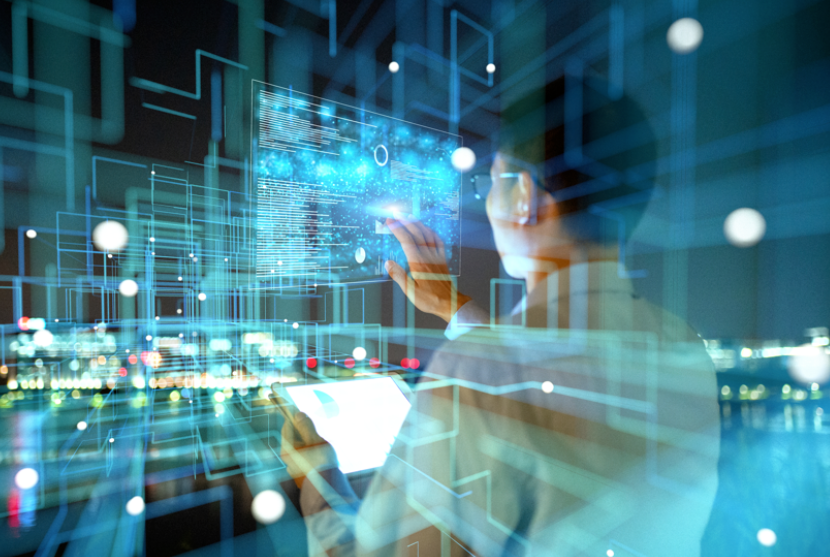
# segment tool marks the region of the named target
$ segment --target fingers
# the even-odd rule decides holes
[[[409,232],[398,220],[387,219],[386,224],[396,238],[401,244],[408,261],[411,263],[416,262],[420,262],[421,258],[420,250]]]
[[[390,260],[386,262],[385,267],[390,276],[393,280],[402,290],[405,294],[408,292],[407,287],[407,275],[403,268],[398,264]]]
[[[323,442],[323,440],[318,433],[313,422],[306,414],[300,412],[295,415],[295,426],[299,434],[303,441],[304,445],[315,445]]]
[[[438,237],[433,230],[424,225],[421,221],[417,220],[411,221],[411,225],[418,229],[424,238],[425,244],[431,248],[435,249],[437,247]]]
[[[296,440],[295,429],[291,422],[287,418],[284,422],[281,432],[281,449],[283,453],[286,452],[286,447],[295,448]]]
[[[414,241],[416,245],[420,247],[430,245],[423,233],[422,228],[417,226],[416,223],[421,224],[413,217],[405,217],[401,214],[395,213],[395,217],[397,222],[403,225]]]

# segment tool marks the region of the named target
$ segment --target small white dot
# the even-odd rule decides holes
[[[360,361],[364,360],[366,358],[367,352],[365,348],[360,346],[359,346],[354,349],[352,354],[355,360]]]
[[[128,297],[133,297],[138,293],[139,288],[136,282],[130,279],[126,279],[119,284],[119,291],[123,296]]]
[[[278,265],[282,265],[284,263],[281,261],[282,260],[278,261]]]
[[[144,511],[145,507],[145,503],[143,499],[139,496],[135,496],[128,501],[126,505],[126,512],[132,516],[136,516],[140,514]]]
[[[204,293],[200,293],[198,296],[198,299],[201,301],[205,301],[207,297],[208,296]]]
[[[193,258],[191,257],[194,257],[194,255],[195,254],[191,253],[190,252],[189,257]]]
[[[688,17],[679,19],[670,26],[667,33],[667,42],[672,51],[678,54],[687,54],[696,50],[699,46],[703,37],[703,30],[702,25],[696,20]]]
[[[178,281],[182,281],[183,279],[180,275],[178,278]]]
[[[154,171],[155,170],[151,171],[151,175],[155,175],[157,173]]]
[[[285,510],[286,506],[284,498],[278,492],[271,490],[266,490],[257,494],[253,499],[251,508],[252,514],[257,521],[263,524],[270,524],[280,519]]]
[[[33,239],[37,237],[37,233],[36,230],[32,229],[30,229],[26,231],[26,235],[29,239]]]
[[[228,262],[228,258],[225,258],[224,261],[227,262]]]
[[[150,237],[149,240],[151,242],[155,242],[155,238],[154,237]]]
[[[554,387],[553,383],[549,381],[544,381],[541,386],[541,390],[546,393],[550,393],[554,391]]]
[[[614,557],[614,551],[610,549],[606,552],[607,557]]]
[[[754,209],[750,208],[741,208],[730,213],[724,222],[724,234],[726,238],[732,245],[742,248],[754,246],[763,238],[766,230],[766,222],[761,213]]]
[[[451,156],[451,163],[455,169],[461,172],[466,172],[470,170],[475,166],[476,160],[476,155],[469,147],[460,147],[454,151]]]
[[[773,530],[767,528],[763,528],[758,531],[757,536],[758,542],[767,547],[773,546],[777,541],[777,536]]]
[[[155,320],[160,320],[160,317],[159,316],[155,316]]]
[[[76,426],[78,430],[82,431],[86,430],[88,425],[87,422],[83,421],[79,421]]]
[[[182,314],[182,309],[177,309],[177,314]]]
[[[297,322],[294,322],[292,326],[294,329],[298,329],[299,325]]]
[[[153,339],[152,335],[148,335],[145,337],[146,341],[151,341]]]
[[[38,483],[39,477],[38,472],[31,468],[23,468],[15,474],[14,481],[18,488],[22,490],[26,490],[32,488]]]
[[[198,258],[197,257],[193,257],[193,262],[197,262],[198,260]]]
[[[390,72],[392,73],[396,73],[399,71],[400,67],[399,63],[395,62],[397,61],[391,61],[388,67]]]
[[[496,71],[496,67],[495,64],[491,63],[488,63],[486,67],[486,69],[487,73],[492,74]]]
[[[112,254],[107,254],[107,258],[110,259],[112,259]]]
[[[114,443],[115,439],[111,437],[109,440],[109,443]]]
[[[155,252],[151,252],[151,255],[155,256],[156,255]]]

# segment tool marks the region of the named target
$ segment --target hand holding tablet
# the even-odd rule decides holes
[[[298,411],[296,407],[277,392],[277,388],[272,388],[272,394],[269,398],[282,414],[285,420],[281,433],[281,458],[286,464],[288,472],[300,489],[305,478],[312,469],[321,470],[338,466],[337,456],[332,446],[318,434],[315,425],[307,415]]]
[[[376,468],[383,465],[410,408],[410,404],[401,389],[406,387],[391,377],[371,378],[311,383],[287,387],[277,386],[271,399],[286,419],[286,425],[283,429],[283,443],[286,456],[293,459],[289,472],[303,474],[303,464],[293,452],[303,452],[316,447],[305,459],[311,468],[338,466],[344,474]]]

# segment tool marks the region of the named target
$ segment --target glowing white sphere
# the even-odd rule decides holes
[[[299,328],[299,324],[298,322],[294,322],[292,325],[293,330],[294,329],[298,329]]]
[[[354,349],[352,354],[355,360],[360,361],[364,360],[366,358],[367,352],[365,348],[360,346],[359,346]]]
[[[205,301],[207,297],[208,296],[204,293],[200,293],[198,296],[198,299],[201,301]]]
[[[86,430],[88,426],[87,422],[83,421],[79,421],[76,426],[78,430],[82,431]]]
[[[51,345],[53,341],[53,335],[49,330],[43,329],[35,332],[32,338],[35,345],[41,348],[45,348]]]
[[[453,167],[460,172],[465,172],[470,170],[474,167],[476,160],[475,154],[469,147],[461,147],[452,152],[451,160]]]
[[[391,73],[396,73],[400,70],[400,66],[397,62],[393,61],[389,64],[388,68]]]
[[[24,468],[17,472],[14,478],[15,483],[19,489],[24,490],[30,489],[38,483],[39,477],[38,472],[31,468]]]
[[[487,73],[492,74],[496,71],[496,67],[495,64],[491,63],[488,63],[486,67],[486,69]]]
[[[820,384],[824,383],[830,379],[830,357],[823,346],[814,346],[810,344],[806,344],[795,348],[793,355],[789,356],[787,364],[790,375],[797,381],[807,384],[816,383]]]
[[[763,237],[766,231],[766,222],[764,218],[757,210],[749,208],[741,208],[734,211],[728,215],[724,222],[724,233],[727,240],[733,245],[737,247],[750,247],[758,243]]]
[[[26,235],[29,239],[33,239],[37,237],[37,233],[36,230],[32,229],[30,229],[26,231]]]
[[[364,248],[361,247],[356,250],[355,255],[355,259],[358,264],[362,264],[366,259],[366,253]]]
[[[142,497],[138,496],[135,496],[128,501],[125,507],[127,513],[133,516],[136,516],[142,513],[145,509],[145,503]]]
[[[757,536],[758,542],[767,547],[771,547],[776,543],[777,539],[775,532],[767,528],[763,528],[758,531]]]
[[[128,243],[129,235],[127,230],[121,222],[113,221],[103,221],[94,228],[92,235],[93,244],[99,251],[117,252],[124,248]]]
[[[119,291],[123,296],[128,297],[134,297],[137,293],[139,289],[138,285],[135,281],[130,279],[126,279],[119,284]]]
[[[607,557],[614,557],[615,554],[613,550],[610,549],[606,551],[606,553]]]
[[[667,34],[667,42],[672,51],[678,54],[687,54],[696,50],[699,46],[703,37],[703,30],[702,26],[696,19],[686,17],[675,21],[669,28]]]
[[[284,515],[285,507],[285,500],[280,494],[272,490],[265,490],[256,495],[253,500],[251,509],[254,517],[257,521],[263,524],[270,524],[275,522]]]
[[[550,393],[554,391],[554,387],[553,383],[549,381],[544,381],[541,386],[541,390],[546,393]]]

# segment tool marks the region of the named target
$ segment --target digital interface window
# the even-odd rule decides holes
[[[257,278],[262,281],[275,281],[290,277],[291,282],[357,281],[386,278],[383,262],[390,259],[406,265],[402,248],[385,224],[386,218],[411,214],[437,233],[445,244],[450,274],[459,275],[460,199],[461,175],[451,164],[451,153],[462,144],[459,136],[254,80],[252,143],[257,200]]]

